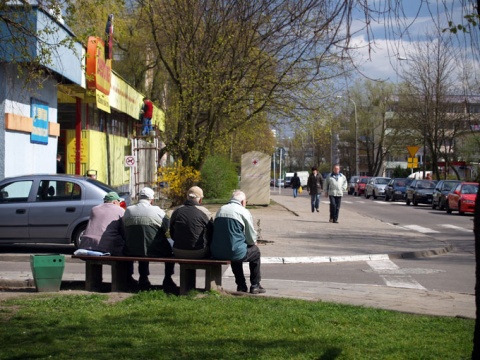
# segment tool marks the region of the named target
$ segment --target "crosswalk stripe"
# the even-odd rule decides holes
[[[447,228],[456,230],[464,232],[471,232],[474,230],[472,229],[468,229],[460,227],[455,225],[447,224],[441,224],[441,226]]]
[[[423,233],[438,233],[440,232],[429,228],[428,228],[417,225],[404,225],[403,227],[407,229],[408,229],[416,231]]]

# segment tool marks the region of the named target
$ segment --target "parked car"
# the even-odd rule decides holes
[[[80,237],[87,225],[91,208],[103,202],[106,193],[115,190],[103,183],[87,177],[72,175],[57,174],[55,175],[29,175],[6,178],[0,181],[0,243],[46,243],[73,244],[78,247]],[[130,196],[127,192],[118,194],[126,199],[120,205],[125,208],[130,202]]]
[[[355,190],[355,185],[359,178],[359,176],[351,176],[348,185],[348,195],[354,194]]]
[[[446,210],[449,215],[453,211],[458,211],[461,216],[466,212],[474,212],[476,197],[478,192],[478,188],[479,184],[472,182],[461,182],[454,188],[448,193],[446,201]]]
[[[410,205],[411,202],[416,206],[421,203],[426,204],[431,204],[433,196],[433,191],[436,185],[437,181],[433,180],[424,180],[414,179],[406,189],[406,205]]]
[[[275,186],[278,187],[284,187],[284,179],[276,179],[275,182]]]
[[[407,185],[413,181],[412,179],[404,178],[394,178],[390,180],[385,188],[385,201],[390,201],[405,200],[406,190]]]
[[[390,180],[390,178],[382,177],[371,177],[367,183],[366,186],[365,193],[365,197],[368,199],[371,195],[375,200],[376,198],[385,196],[385,188]]]
[[[457,180],[440,180],[437,184],[435,188],[433,193],[432,204],[432,209],[436,209],[437,207],[441,210],[445,209],[446,200],[447,194],[461,182]]]
[[[369,177],[363,176],[361,176],[358,180],[355,185],[354,192],[354,196],[360,196],[365,194],[365,190]]]

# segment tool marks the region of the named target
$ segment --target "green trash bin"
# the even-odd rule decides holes
[[[65,265],[65,256],[60,254],[51,254],[47,255],[30,255],[30,263],[36,288],[38,292],[58,292],[60,289],[61,283]]]

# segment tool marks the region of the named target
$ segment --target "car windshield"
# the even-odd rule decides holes
[[[448,191],[452,189],[452,188],[457,186],[459,184],[455,182],[445,182],[444,185],[444,190]]]
[[[401,180],[402,181],[397,181],[396,184],[397,186],[401,187],[405,186],[405,181]]]
[[[435,183],[432,181],[419,181],[417,184],[417,188],[422,189],[426,189],[435,188]]]
[[[478,190],[478,185],[465,185],[462,189],[462,194],[477,194]]]
[[[377,180],[376,178],[376,183],[379,184],[388,184],[388,183],[390,179],[388,178],[378,178]]]
[[[368,182],[368,178],[361,178],[359,182],[362,183],[367,183]]]

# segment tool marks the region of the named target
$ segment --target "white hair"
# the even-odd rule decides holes
[[[236,200],[240,202],[244,201],[246,200],[246,196],[244,192],[240,190],[234,190],[232,194],[232,199]]]

